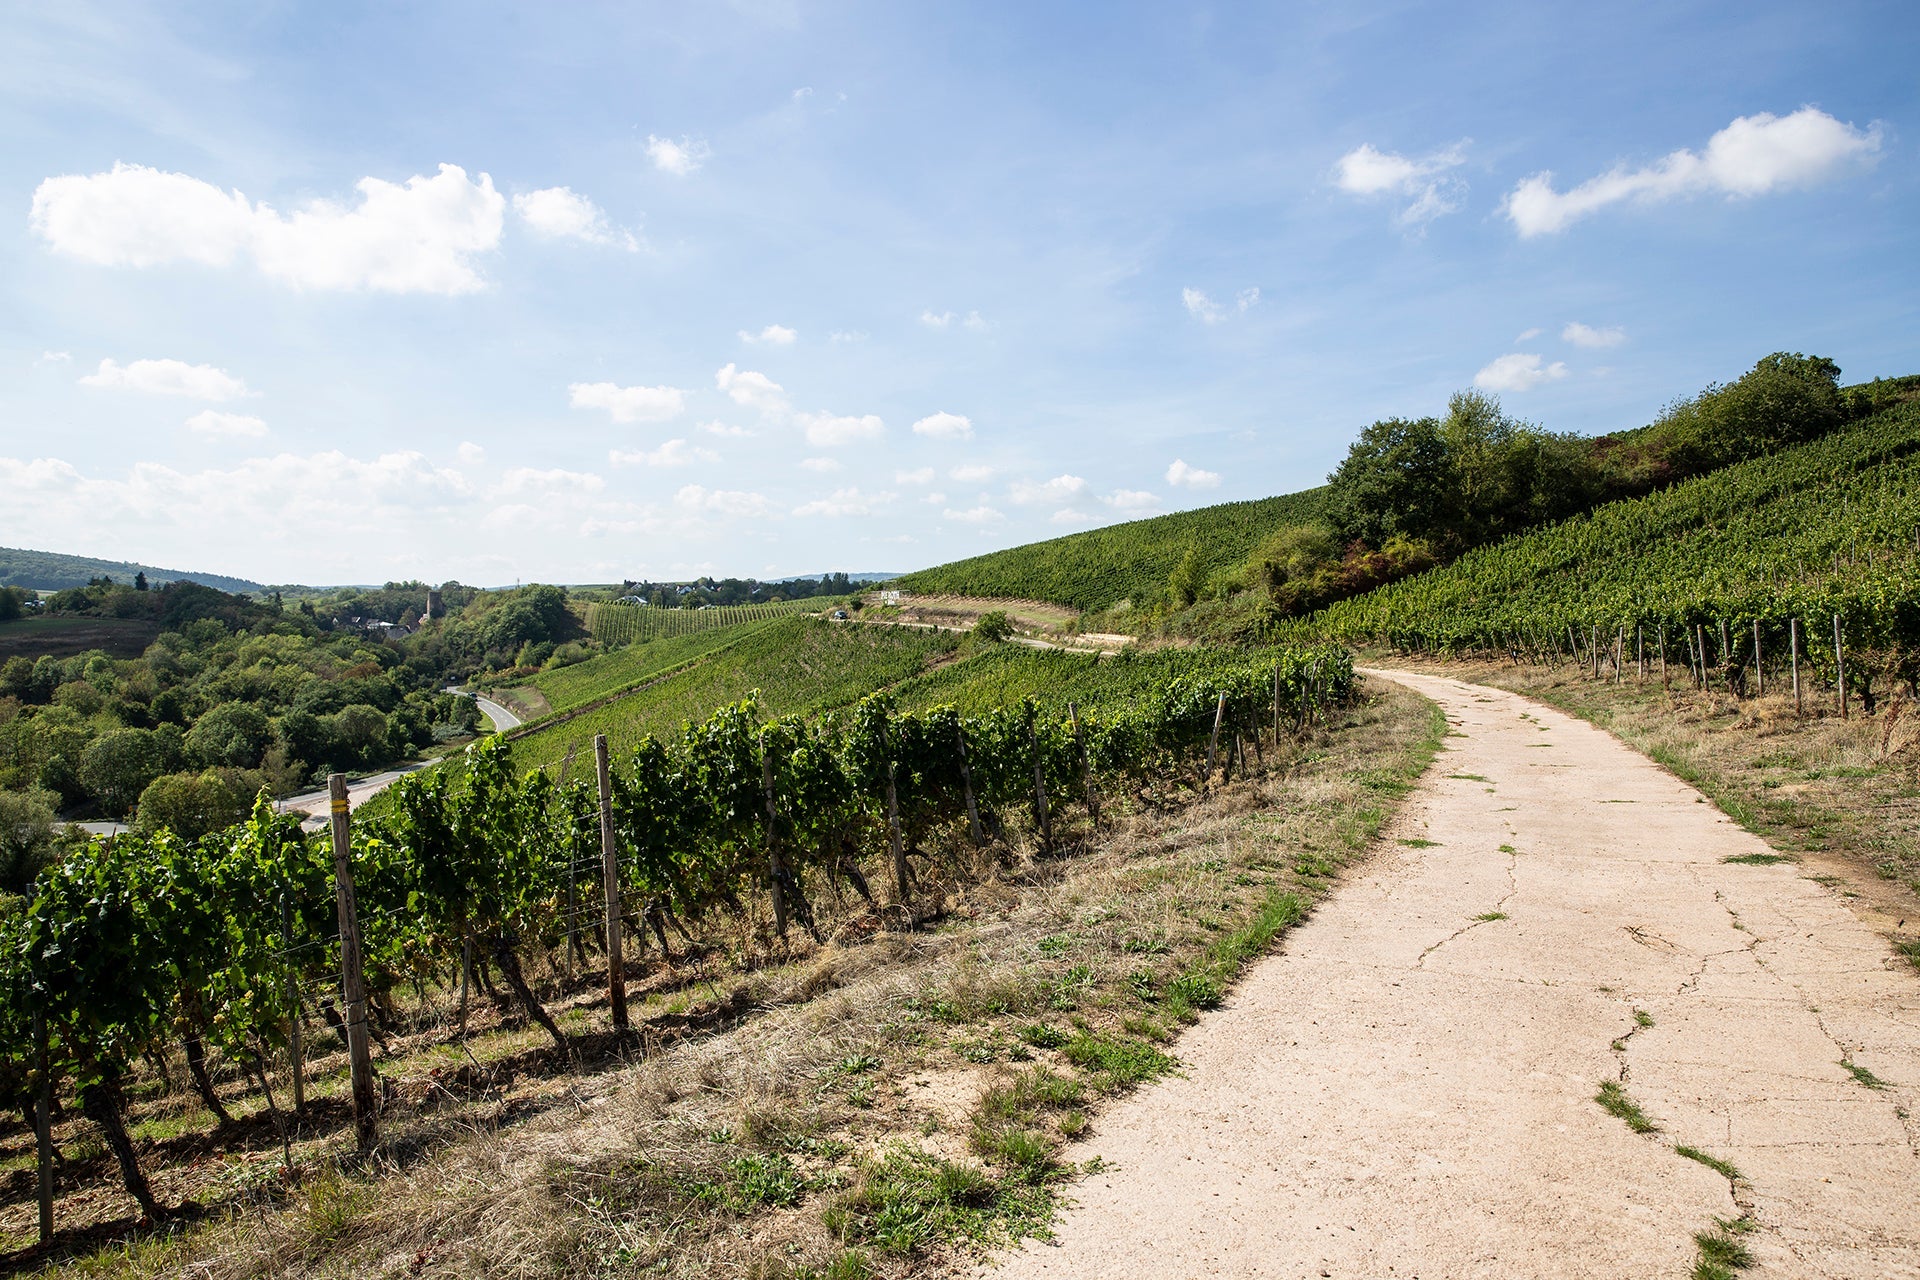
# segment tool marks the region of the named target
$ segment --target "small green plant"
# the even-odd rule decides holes
[[[1752,1229],[1753,1223],[1750,1218],[1743,1217],[1734,1219],[1715,1219],[1714,1229],[1696,1233],[1694,1237],[1698,1250],[1698,1257],[1692,1272],[1692,1280],[1735,1280],[1737,1271],[1750,1267],[1753,1262],[1751,1253],[1738,1238]]]
[[[1721,861],[1725,864],[1748,865],[1760,866],[1794,862],[1798,860],[1794,855],[1756,852],[1725,857]]]
[[[1117,1091],[1150,1080],[1173,1070],[1175,1061],[1150,1043],[1136,1039],[1096,1036],[1082,1031],[1064,1047],[1065,1056],[1075,1065],[1093,1074],[1097,1085],[1104,1091]]]
[[[1887,1082],[1876,1076],[1871,1070],[1854,1062],[1849,1058],[1843,1058],[1839,1064],[1852,1075],[1856,1082],[1870,1089],[1880,1090],[1887,1088]]]
[[[1699,1148],[1686,1144],[1676,1144],[1673,1149],[1676,1154],[1699,1163],[1731,1180],[1738,1179],[1742,1176],[1734,1165]]]
[[[1043,1049],[1055,1049],[1064,1046],[1072,1038],[1069,1034],[1057,1028],[1044,1024],[1035,1023],[1021,1027],[1016,1033],[1022,1041],[1033,1047]]]
[[[1603,1081],[1594,1099],[1607,1112],[1624,1121],[1633,1132],[1643,1134],[1657,1132],[1657,1126],[1616,1081]]]
[[[1641,1009],[1635,1009],[1632,1014],[1636,1025],[1641,1028],[1649,1028],[1655,1025],[1655,1021],[1651,1014]]]
[[[1499,852],[1507,854],[1516,854],[1517,850],[1512,844],[1503,844],[1499,846]]]
[[[1509,919],[1508,914],[1502,911],[1490,911],[1471,917],[1477,922],[1491,922]]]
[[[1454,773],[1446,776],[1451,779],[1472,781],[1482,783],[1486,783],[1491,780],[1481,775],[1464,773]]]
[[[1400,838],[1398,843],[1404,846],[1414,848],[1422,848],[1439,847],[1439,842],[1421,838]]]
[[[1046,1238],[1053,1205],[1052,1193],[1044,1186],[1010,1179],[1001,1184],[982,1171],[910,1148],[896,1147],[868,1170],[857,1187],[833,1204],[822,1217],[826,1228],[853,1246],[868,1245],[899,1258],[917,1254],[932,1246],[961,1239],[1005,1243],[1027,1236]]]

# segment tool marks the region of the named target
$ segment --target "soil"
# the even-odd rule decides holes
[[[1052,1244],[1030,1242],[992,1271],[997,1276],[1599,1277],[1688,1275],[1698,1256],[1693,1234],[1745,1217],[1755,1276],[1920,1277],[1920,985],[1920,976],[1840,895],[1719,813],[1697,792],[1595,727],[1513,694],[1430,675],[1377,671],[1436,700],[1454,733],[1373,858],[1178,1045],[1184,1071],[1107,1110],[1070,1158],[1101,1163],[1079,1183]],[[1602,1083],[1616,1083],[1658,1128],[1641,1135],[1595,1102]],[[1738,1168],[1733,1179],[1674,1150],[1682,1144]]]

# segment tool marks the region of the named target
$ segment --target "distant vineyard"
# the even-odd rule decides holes
[[[1761,632],[1763,653],[1785,653],[1790,620],[1800,619],[1810,663],[1831,670],[1833,617],[1839,615],[1850,672],[1914,675],[1920,652],[1920,404],[1910,402],[1822,440],[1718,471],[1639,500],[1611,504],[1582,517],[1471,552],[1454,564],[1331,606],[1308,620],[1302,631],[1339,639],[1445,650],[1479,647],[1541,649],[1640,634],[1650,647],[1663,632],[1679,647],[1700,640],[1719,651],[1722,623],[1731,638]]]
[[[584,621],[588,631],[605,645],[616,646],[657,638],[682,636],[712,629],[804,613],[814,613],[837,604],[836,600],[818,598],[771,603],[686,609],[606,603],[590,604]]]
[[[750,623],[728,628],[712,628],[679,636],[639,641],[577,663],[541,673],[528,681],[558,713],[658,678],[723,649],[769,623]]]
[[[1206,574],[1241,564],[1261,541],[1280,526],[1318,521],[1323,512],[1326,490],[1319,488],[1288,495],[1221,505],[1130,522],[978,556],[904,576],[897,581],[902,589],[918,593],[1043,600],[1086,610],[1101,610],[1126,599],[1141,601],[1162,590],[1190,548],[1197,552]]]

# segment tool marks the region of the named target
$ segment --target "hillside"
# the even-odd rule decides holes
[[[1326,491],[1324,487],[1270,498],[1224,504],[1119,524],[985,554],[902,576],[895,585],[914,593],[1031,599],[1057,602],[1088,611],[1104,609],[1124,600],[1143,601],[1161,591],[1190,549],[1196,550],[1207,575],[1242,563],[1257,544],[1281,525],[1310,523],[1321,517]]]
[[[1857,661],[1884,669],[1900,668],[1916,640],[1913,620],[1920,615],[1920,580],[1914,575],[1920,539],[1920,401],[1909,401],[1813,442],[1736,464],[1640,499],[1607,504],[1591,513],[1471,551],[1453,563],[1329,606],[1304,622],[1302,630],[1336,639],[1441,648],[1487,645],[1558,646],[1571,625],[1584,643],[1591,627],[1610,639],[1618,627],[1707,628],[1717,648],[1719,623],[1783,631],[1790,615],[1803,620],[1814,654],[1829,653],[1833,614],[1838,613]]]
[[[188,580],[231,593],[258,593],[267,590],[263,584],[226,575],[167,569],[135,562],[115,561],[26,549],[0,547],[0,586],[18,586],[46,592],[86,585],[90,580],[104,576],[126,583],[131,583],[137,574],[144,573],[149,584],[157,586],[175,580]]]

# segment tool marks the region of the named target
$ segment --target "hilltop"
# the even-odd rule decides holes
[[[149,585],[159,586],[177,580],[190,581],[231,593],[261,593],[267,589],[264,584],[228,575],[171,569],[130,561],[119,561],[26,549],[0,547],[0,586],[16,586],[44,592],[84,586],[93,580],[104,576],[127,584],[143,572]]]

